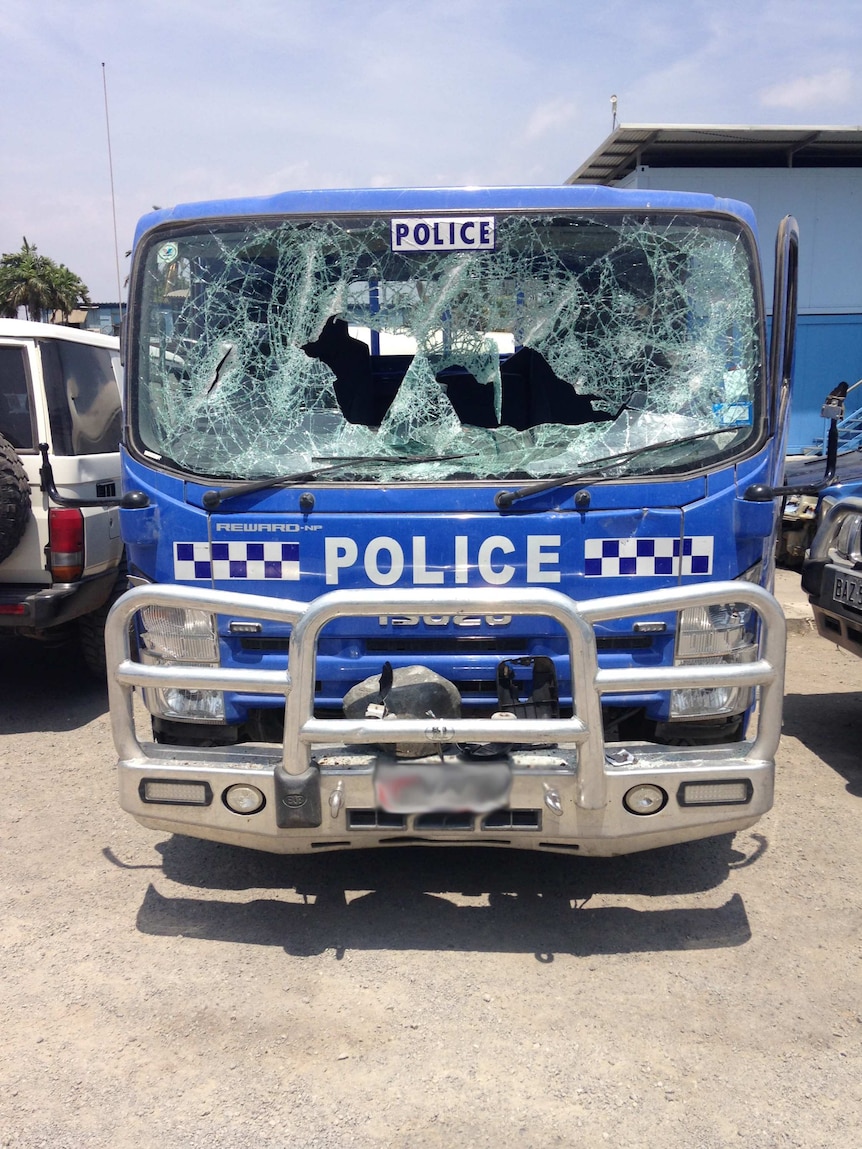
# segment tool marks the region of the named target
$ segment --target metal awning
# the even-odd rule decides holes
[[[862,167],[862,127],[715,125],[666,125],[631,124],[619,126],[587,160],[566,180],[565,184],[614,184],[639,167]]]

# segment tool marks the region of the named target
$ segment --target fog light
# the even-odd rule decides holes
[[[238,784],[230,787],[224,792],[223,797],[224,804],[233,812],[244,815],[254,814],[263,808],[265,801],[263,793],[257,788],[248,784]]]
[[[625,806],[631,813],[641,816],[654,814],[661,810],[667,802],[667,794],[660,787],[650,784],[640,784],[630,789],[625,795],[623,800]]]
[[[680,787],[676,797],[681,806],[739,805],[749,803],[753,794],[753,785],[749,779],[737,779],[739,780],[702,782],[685,782]]]
[[[143,779],[138,791],[142,801],[149,803],[207,806],[211,803],[212,793],[209,784],[205,782],[174,780],[153,780]]]

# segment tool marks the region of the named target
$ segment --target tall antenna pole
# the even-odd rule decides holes
[[[106,75],[106,65],[102,62],[103,85],[106,129],[110,180],[114,243],[118,298],[121,320],[122,318],[122,290],[120,268],[115,195],[110,129]]]

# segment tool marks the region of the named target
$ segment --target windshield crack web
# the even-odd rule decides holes
[[[513,215],[499,218],[495,250],[393,253],[386,219],[294,221],[205,229],[151,246],[145,277],[138,424],[147,447],[198,475],[251,478],[312,469],[343,457],[377,460],[339,469],[333,481],[355,478],[408,481],[450,478],[542,478],[571,472],[607,455],[714,430],[718,438],[698,441],[696,451],[709,455],[753,434],[755,384],[760,368],[760,341],[748,249],[738,230],[683,216],[649,218]]]

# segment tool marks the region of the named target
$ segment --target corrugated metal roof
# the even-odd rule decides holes
[[[569,184],[611,184],[625,177],[638,166],[671,167],[862,167],[862,127],[843,126],[666,125],[630,124],[619,126],[603,143],[565,182]]]

